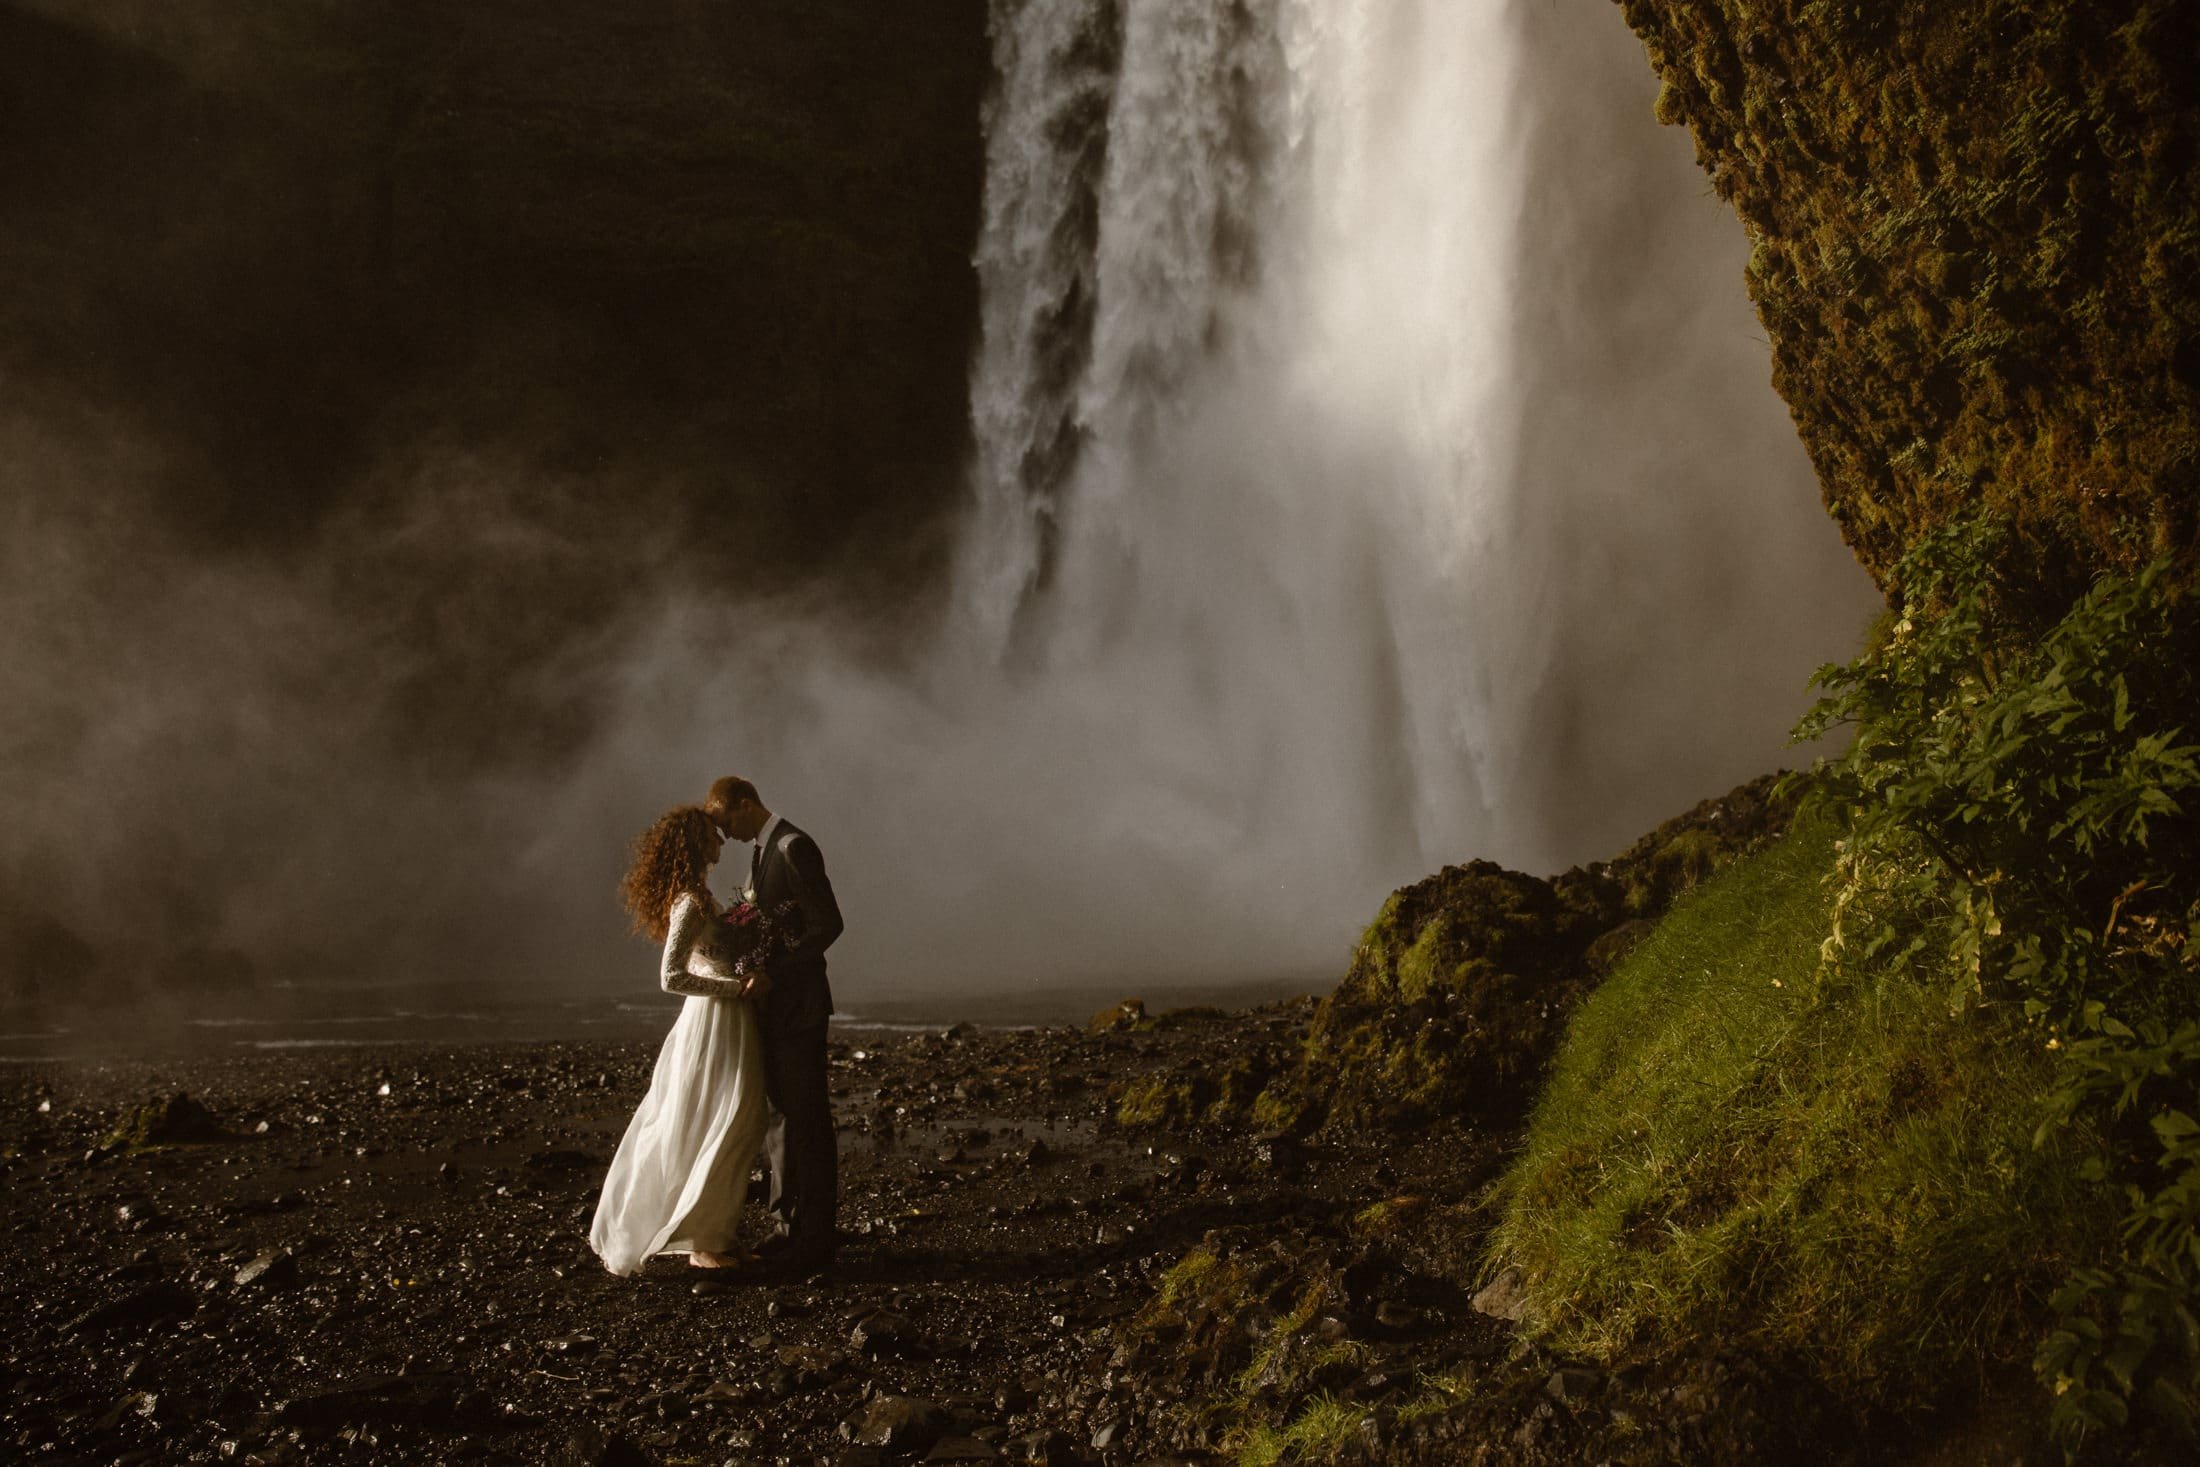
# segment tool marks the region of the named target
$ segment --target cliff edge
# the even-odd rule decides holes
[[[1774,350],[1774,378],[1821,477],[1826,505],[1860,560],[1884,586],[1901,552],[1948,519],[1983,508],[2017,524],[2033,570],[2054,583],[2174,553],[2187,580],[2200,560],[2200,401],[2200,28],[2200,10],[2168,0],[1990,0],[1958,5],[1782,0],[1619,0],[1662,82],[1657,117],[1688,126],[1713,189],[1736,209],[1754,244],[1746,281]]]

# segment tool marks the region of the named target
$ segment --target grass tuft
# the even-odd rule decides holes
[[[1361,1408],[1326,1392],[1310,1399],[1286,1427],[1260,1426],[1250,1432],[1235,1454],[1238,1467],[1271,1467],[1284,1462],[1321,1462],[1334,1459],[1357,1437],[1364,1414]]]

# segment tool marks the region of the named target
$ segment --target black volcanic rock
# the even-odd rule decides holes
[[[64,1326],[64,1334],[71,1336],[100,1333],[122,1325],[143,1326],[161,1320],[190,1315],[196,1307],[196,1300],[190,1291],[174,1281],[164,1280],[130,1292],[84,1313]]]
[[[230,1134],[215,1114],[184,1091],[152,1098],[134,1107],[102,1141],[102,1148],[136,1150],[168,1146],[216,1143],[228,1139]]]
[[[903,1453],[922,1453],[944,1436],[953,1418],[935,1402],[922,1398],[899,1395],[883,1395],[874,1399],[864,1411],[851,1436],[858,1444],[886,1448]]]
[[[261,1253],[237,1271],[233,1281],[236,1285],[270,1291],[286,1288],[300,1280],[299,1270],[295,1258],[288,1252],[269,1250]]]
[[[990,1102],[951,1099],[959,1080],[1080,1069],[1133,1081],[1207,1063],[1222,1042],[1285,1042],[1305,1018],[1298,1004],[1157,1026],[1138,1035],[975,1030],[944,1054],[929,1036],[865,1037],[865,1061],[833,1060],[874,1088],[941,1096],[900,1145],[842,1147],[843,1222],[877,1224],[847,1237],[829,1282],[802,1286],[739,1269],[700,1299],[684,1259],[655,1259],[635,1278],[612,1278],[587,1250],[594,1170],[560,1166],[558,1189],[519,1185],[527,1157],[561,1149],[607,1158],[649,1081],[652,1044],[412,1046],[226,1054],[0,1073],[0,1114],[33,1115],[41,1102],[82,1134],[150,1094],[202,1096],[215,1113],[276,1122],[246,1144],[105,1153],[86,1166],[67,1147],[7,1159],[0,1234],[89,1241],[36,1252],[37,1266],[0,1271],[0,1438],[60,1460],[235,1459],[441,1461],[920,1460],[944,1441],[952,1458],[1063,1463],[1216,1457],[1233,1428],[1212,1412],[1252,1366],[1265,1411],[1326,1391],[1364,1411],[1367,1461],[1456,1461],[1459,1440],[1504,1440],[1540,1406],[1556,1413],[1547,1460],[1629,1460],[1616,1437],[1585,1439],[1603,1414],[1627,1411],[1654,1445],[1673,1427],[1663,1377],[1629,1384],[1617,1371],[1578,1414],[1543,1392],[1557,1361],[1532,1355],[1504,1366],[1514,1332],[1470,1307],[1475,1260],[1448,1244],[1506,1153],[1501,1131],[1321,1133],[1287,1176],[1252,1164],[1250,1139],[1217,1133],[1196,1182],[1182,1180],[1189,1157],[1103,1121],[1098,1086],[1067,1096],[1021,1081]],[[929,1158],[944,1141],[980,1132],[1003,1152],[1044,1139],[1053,1167],[980,1167],[949,1181]],[[1487,1385],[1429,1420],[1423,1382],[1470,1370]],[[244,1263],[290,1253],[301,1268],[288,1287],[231,1283]],[[905,1322],[916,1347],[874,1357],[850,1341],[890,1317]],[[1690,1454],[1704,1431],[1687,1423],[1662,1459],[1737,1463],[1769,1456]],[[118,1207],[161,1211],[155,1249],[117,1226]],[[873,1103],[850,1086],[835,1101],[845,1130]],[[437,1180],[444,1152],[462,1157],[466,1186]],[[291,1193],[303,1200],[279,1215],[248,1204]],[[743,1240],[763,1228],[762,1197],[752,1197]],[[609,1074],[608,1092],[565,1080]],[[894,1444],[858,1444],[866,1427]]]

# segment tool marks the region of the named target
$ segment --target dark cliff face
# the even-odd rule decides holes
[[[316,6],[248,0],[185,8],[104,0],[0,10],[0,250],[12,285],[0,307],[0,369],[53,420],[68,409],[113,416],[158,443],[165,468],[154,500],[176,526],[210,547],[284,545],[309,535],[393,453],[416,441],[511,442],[551,469],[618,469],[623,493],[677,521],[735,510],[777,563],[807,567],[867,536],[889,546],[921,533],[954,490],[962,458],[987,49],[983,0],[884,5],[856,0],[656,1],[608,7],[564,0]]]
[[[1775,379],[1819,471],[1828,507],[1861,560],[1884,584],[1895,558],[1927,528],[1980,505],[2009,513],[2051,580],[2175,551],[2191,574],[2200,552],[2200,75],[2200,11],[2177,0],[1906,0],[1838,5],[1806,0],[1619,0],[1663,82],[1658,117],[1689,126],[1713,187],[1736,208],[1756,245],[1746,278],[1775,351]]]

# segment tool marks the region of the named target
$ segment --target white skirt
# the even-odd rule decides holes
[[[750,1170],[766,1129],[767,1108],[759,1031],[749,1000],[689,996],[661,1049],[649,1089],[632,1118],[606,1176],[590,1233],[590,1244],[614,1275],[633,1275],[656,1253],[730,1252],[746,1195]]]

